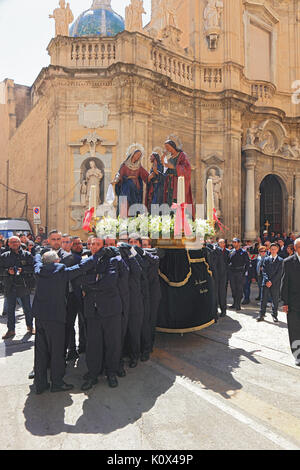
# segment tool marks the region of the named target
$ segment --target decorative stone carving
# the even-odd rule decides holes
[[[89,132],[88,134],[81,139],[81,141],[84,145],[86,142],[89,146],[89,150],[92,157],[95,158],[96,154],[96,149],[97,145],[103,141],[99,135],[95,132]]]
[[[250,128],[247,129],[246,138],[246,145],[255,145],[258,138],[258,133],[259,135],[258,128],[255,124],[256,123],[252,123]]]
[[[51,16],[51,14],[50,13],[49,18],[53,18],[55,21],[55,36],[69,36],[69,25],[73,22],[74,18],[73,14],[70,8],[70,4],[68,2],[66,7],[66,1],[64,0],[60,0],[59,2],[60,8],[56,8]]]
[[[258,127],[252,122],[251,127],[246,130],[246,144],[243,148],[244,151],[250,148],[255,148],[263,153],[267,155],[275,155],[291,159],[296,159],[300,158],[300,147],[298,138],[288,139],[287,133],[284,127],[280,122],[273,119],[262,122]]]
[[[143,0],[131,0],[131,4],[125,8],[125,28],[127,31],[134,32],[142,32],[143,28],[142,15],[146,13],[143,6]]]
[[[272,131],[268,130],[266,130],[262,135],[262,139],[260,143],[259,142],[259,147],[266,153],[270,154],[274,154],[276,151],[278,147],[278,142],[276,136]]]
[[[207,179],[211,179],[213,183],[214,204],[217,212],[217,216],[221,218],[220,202],[222,198],[222,177],[218,173],[216,168],[210,168],[207,174]]]
[[[104,105],[92,104],[85,105],[80,103],[78,111],[79,121],[79,125],[84,127],[93,129],[100,128],[107,126],[109,114],[109,108],[107,104]]]
[[[75,231],[81,228],[82,228],[84,216],[84,210],[81,206],[75,207],[73,204],[71,215],[73,220],[76,222],[75,225],[71,226],[71,230],[73,230]]]
[[[161,32],[162,38],[162,43],[167,47],[173,50],[182,52],[182,49],[180,45],[182,33],[182,31],[177,28],[173,26],[169,25],[164,28]]]
[[[298,138],[296,137],[291,140],[291,149],[296,158],[300,158],[300,147]]]
[[[223,0],[208,0],[206,6],[204,10],[204,30],[208,41],[209,49],[216,49],[218,44],[218,40],[221,32],[221,17],[223,10]]]

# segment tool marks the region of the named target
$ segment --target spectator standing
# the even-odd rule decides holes
[[[30,301],[30,291],[33,286],[34,281],[33,274],[33,258],[31,254],[21,248],[21,240],[17,237],[14,236],[9,239],[9,250],[1,255],[0,260],[0,273],[2,274],[4,283],[4,290],[7,303],[7,324],[8,332],[1,338],[5,340],[15,336],[15,313],[17,298],[21,298],[21,303],[24,311],[28,333],[35,334],[35,330],[33,328],[33,319]]]
[[[283,309],[287,315],[288,330],[291,350],[295,358],[295,364],[300,367],[300,346],[299,342],[300,338],[300,238],[295,240],[295,254],[283,261],[283,274],[281,286],[281,295],[284,305]]]
[[[278,321],[278,308],[280,296],[280,285],[282,273],[282,266],[283,260],[278,256],[279,248],[278,244],[271,244],[270,250],[271,252],[271,256],[267,256],[263,263],[263,267],[262,272],[263,276],[262,287],[262,296],[260,313],[257,319],[258,322],[264,321],[268,301],[270,296],[272,300],[272,314],[273,320],[276,324]]]
[[[257,281],[259,289],[259,296],[255,299],[261,301],[262,299],[262,292],[263,272],[263,263],[267,253],[267,250],[265,246],[261,246],[259,249],[259,254],[257,260],[256,268],[257,276]]]
[[[243,289],[245,278],[245,274],[248,270],[250,264],[248,254],[241,247],[241,242],[239,238],[234,238],[233,241],[234,250],[230,253],[228,263],[229,261],[229,276],[233,299],[233,305],[229,308],[237,311],[241,311],[241,303],[243,295]]]

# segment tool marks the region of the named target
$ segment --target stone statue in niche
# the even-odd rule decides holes
[[[100,184],[104,176],[102,172],[96,165],[95,161],[91,160],[89,163],[89,167],[81,184],[81,192],[80,196],[82,204],[85,204],[87,208],[89,205],[89,199],[92,185],[96,187],[96,196],[97,206],[101,204],[100,191]]]
[[[60,8],[56,8],[51,16],[50,14],[48,18],[53,18],[55,21],[55,36],[69,36],[69,25],[73,22],[74,18],[72,11],[71,11],[69,3],[66,4],[65,0],[60,0],[59,2]]]
[[[207,38],[209,49],[217,49],[218,41],[221,30],[221,17],[223,10],[223,0],[209,0],[204,10],[204,29]]]
[[[223,1],[219,0],[208,0],[208,2],[204,10],[204,26],[206,31],[217,28],[220,28],[221,24],[221,15],[223,11]]]
[[[164,21],[164,26],[171,26],[176,28],[177,27],[176,14],[176,10],[173,4],[172,0],[167,0],[164,2],[162,2],[162,10]]]
[[[125,8],[125,28],[127,31],[134,32],[142,32],[143,28],[142,15],[146,13],[143,6],[143,0],[131,0],[131,4]]]
[[[215,168],[211,168],[208,173],[208,175],[207,179],[211,179],[213,183],[214,204],[217,212],[217,216],[220,217],[221,215],[220,204],[222,197],[222,177],[217,174],[217,170]]]

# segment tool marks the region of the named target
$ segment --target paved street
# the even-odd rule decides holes
[[[241,313],[231,313],[216,325],[197,333],[183,336],[158,334],[155,353],[149,363],[140,366],[135,370],[129,370],[126,378],[120,380],[120,388],[113,390],[109,389],[103,378],[94,390],[84,394],[80,392],[81,377],[86,370],[83,357],[75,364],[68,365],[67,381],[77,385],[73,394],[44,394],[37,397],[31,389],[31,382],[26,378],[33,364],[33,339],[27,336],[22,309],[18,313],[17,335],[14,340],[0,343],[0,397],[1,401],[0,418],[0,440],[2,449],[151,449],[155,450],[172,449],[300,449],[300,369],[295,367],[289,349],[285,315],[280,312],[278,325],[274,325],[269,314],[265,323],[259,324],[254,321],[258,305],[254,302]],[[5,319],[0,316],[0,334],[6,330]]]

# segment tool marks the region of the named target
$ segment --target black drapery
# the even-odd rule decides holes
[[[206,248],[200,250],[166,249],[165,255],[160,264],[160,277],[162,292],[162,297],[158,314],[157,331],[175,333],[183,333],[200,330],[211,325],[215,322],[214,309],[214,295],[212,277],[207,257]]]

